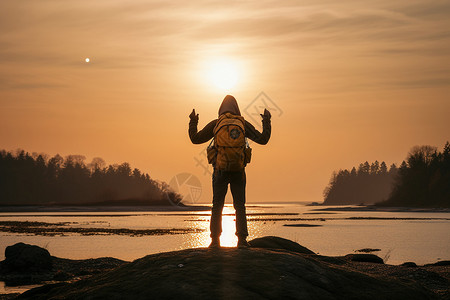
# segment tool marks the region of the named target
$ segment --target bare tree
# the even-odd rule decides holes
[[[432,146],[428,145],[424,145],[422,146],[414,146],[410,151],[408,154],[408,163],[411,167],[412,166],[417,163],[423,163],[428,166],[431,162],[437,151],[437,147]]]

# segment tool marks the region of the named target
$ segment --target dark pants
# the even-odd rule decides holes
[[[220,237],[222,230],[222,213],[226,195],[228,188],[228,184],[230,184],[230,188],[233,198],[233,203],[236,213],[236,235],[240,238],[245,238],[248,236],[245,203],[245,196],[246,176],[245,171],[237,172],[214,170],[212,181],[213,185],[213,203],[210,227],[211,235],[212,238],[216,238]]]

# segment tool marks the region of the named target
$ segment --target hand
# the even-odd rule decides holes
[[[266,120],[266,119],[269,120],[271,119],[271,114],[269,110],[265,109],[264,112],[264,114],[260,114],[263,119]]]
[[[199,115],[195,113],[195,109],[194,108],[189,116],[191,120],[197,120],[198,122],[199,116]]]

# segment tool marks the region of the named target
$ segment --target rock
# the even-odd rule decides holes
[[[364,249],[355,250],[355,252],[366,253],[376,252],[381,251],[381,249],[371,248],[362,248]]]
[[[15,299],[21,294],[19,293],[9,293],[7,294],[0,294],[0,300],[10,300]]]
[[[22,243],[18,243],[11,246],[6,247],[5,252],[5,259],[1,266],[3,266],[2,271],[11,272],[31,272],[38,273],[47,272],[52,269],[52,259],[48,250],[42,248],[37,246]]]
[[[435,263],[431,264],[427,264],[424,266],[450,266],[450,260],[446,260],[442,261],[439,261]]]
[[[414,268],[418,267],[416,263],[412,262],[406,262],[402,264],[399,266],[408,267]]]
[[[213,249],[201,248],[154,254],[134,261],[109,272],[105,272],[73,283],[49,285],[27,291],[20,296],[21,299],[251,299],[367,299],[435,299],[434,295],[416,283],[401,281],[391,277],[387,278],[365,274],[316,260],[314,255],[296,253],[291,251],[250,248],[245,249],[231,248]]]
[[[362,262],[366,262],[373,263],[384,264],[384,263],[383,259],[373,254],[349,254],[345,256],[345,258],[351,260],[349,261]]]
[[[328,264],[343,265],[348,263],[348,261],[347,260],[341,257],[332,257],[319,255],[315,255],[314,258],[323,262],[330,263]]]
[[[12,246],[8,246],[5,251],[5,260],[0,263],[0,281],[4,281],[6,285],[10,286],[36,284],[52,280],[55,281],[64,281],[73,279],[74,277],[87,276],[104,272],[115,268],[128,262],[113,258],[102,258],[82,260],[74,260],[52,257],[47,250],[34,245],[30,245],[22,243],[19,243]]]
[[[265,237],[258,238],[248,241],[251,247],[259,248],[280,249],[286,250],[298,253],[309,254],[315,254],[314,252],[306,248],[295,242],[282,238],[274,236],[267,236]]]
[[[315,224],[285,224],[282,226],[291,227],[319,227],[323,225]]]
[[[65,281],[70,279],[74,276],[73,275],[63,271],[57,271],[53,276],[53,280],[58,281]]]

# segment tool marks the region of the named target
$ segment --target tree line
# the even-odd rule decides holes
[[[85,162],[85,157],[81,155],[69,155],[64,158],[58,154],[52,157],[45,154],[29,153],[19,149],[16,153],[0,150],[0,205],[132,205],[168,205],[167,196],[175,197],[166,183],[153,180],[147,173],[143,173],[137,168],[132,169],[127,161],[121,164],[106,165],[104,159],[97,157],[88,163]]]
[[[436,147],[426,145],[413,147],[408,154],[406,161],[403,161],[399,169],[398,175],[395,181],[392,192],[386,201],[379,203],[380,206],[400,206],[423,207],[450,207],[450,145],[448,141],[444,147],[442,152],[438,151]]]
[[[450,145],[447,141],[442,152],[438,151],[436,147],[426,145],[413,147],[399,167],[392,163],[388,171],[385,162],[379,164],[377,160],[371,164],[367,162],[360,164],[357,170],[354,166],[351,171],[346,169],[334,172],[330,181],[324,192],[324,205],[359,204],[376,204],[380,206],[432,207],[450,207]]]
[[[386,164],[383,160],[380,164],[377,160],[371,164],[367,161],[360,164],[357,170],[354,166],[351,170],[345,169],[334,172],[330,181],[324,192],[324,205],[328,205],[373,204],[382,200],[387,199],[391,191],[394,179],[398,172],[397,166],[393,163],[388,169]]]

